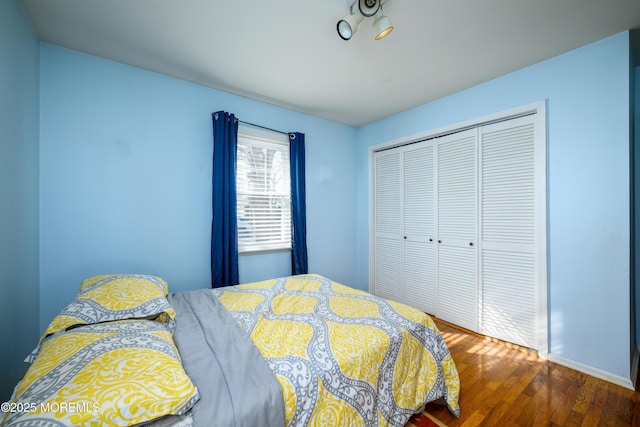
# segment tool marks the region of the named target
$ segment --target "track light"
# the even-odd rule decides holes
[[[393,30],[393,26],[390,19],[382,13],[381,7],[376,13],[374,17],[374,22],[372,26],[375,36],[375,40],[380,40],[386,36]]]
[[[357,13],[347,15],[341,20],[337,24],[337,30],[340,37],[344,40],[349,40],[356,33],[358,25],[360,24],[365,17],[359,12],[355,12]]]
[[[361,14],[366,17],[370,17],[375,15],[380,8],[380,0],[358,0],[358,8]]]
[[[351,13],[347,15],[337,23],[337,31],[339,36],[344,40],[350,40],[356,32],[359,25],[365,17],[373,17],[374,21],[372,26],[376,40],[380,40],[389,34],[394,29],[390,19],[382,13],[381,0],[358,0],[358,8],[354,13],[353,9],[356,2],[355,0],[350,5]]]

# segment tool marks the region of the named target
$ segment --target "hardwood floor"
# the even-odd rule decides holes
[[[534,351],[458,329],[434,317],[450,349],[459,372],[461,383],[460,405],[462,414],[459,419],[454,418],[442,404],[432,403],[427,406],[427,410],[451,427],[494,426],[640,426],[640,394],[627,389],[539,358]]]

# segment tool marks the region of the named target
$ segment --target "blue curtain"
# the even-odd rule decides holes
[[[292,274],[304,274],[308,273],[308,266],[306,236],[306,200],[305,177],[305,135],[301,133],[290,133],[290,157],[291,191],[292,229],[292,247],[291,254]]]
[[[212,288],[235,285],[239,283],[238,259],[236,191],[236,164],[238,124],[234,115],[223,111],[213,113],[213,146],[212,213],[211,248],[211,272]]]

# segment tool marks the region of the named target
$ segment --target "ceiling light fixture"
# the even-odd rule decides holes
[[[337,30],[340,37],[344,40],[349,40],[356,33],[358,25],[365,18],[358,10],[356,13],[350,14],[345,16],[342,20],[338,21],[337,26]]]
[[[353,8],[355,4],[355,0],[349,4],[350,13],[337,22],[337,31],[339,36],[344,40],[349,40],[356,32],[359,25],[365,17],[373,17],[374,21],[372,27],[377,41],[387,36],[393,30],[393,26],[390,19],[382,13],[382,9],[381,0],[358,0],[358,9],[354,13]]]
[[[390,19],[382,13],[381,7],[376,13],[374,17],[374,22],[372,26],[375,36],[375,40],[380,40],[386,36],[393,30],[393,26]]]

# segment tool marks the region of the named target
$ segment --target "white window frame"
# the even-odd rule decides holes
[[[291,250],[291,197],[289,151],[289,135],[258,129],[240,124],[238,130],[238,147],[236,179],[238,237],[238,251],[239,255]],[[280,154],[281,176],[278,184],[271,190],[257,191],[248,189],[247,175],[243,173],[243,167],[240,152],[242,146],[260,147],[279,150]],[[251,218],[246,209],[249,197],[261,197],[272,201],[278,198],[282,198],[281,210],[275,209],[264,212],[265,216]],[[264,230],[252,234],[251,229],[259,230],[259,222],[266,224],[268,213],[275,214],[280,213],[280,224],[272,223],[270,231]],[[270,232],[273,237],[269,240],[260,240],[267,236]]]

